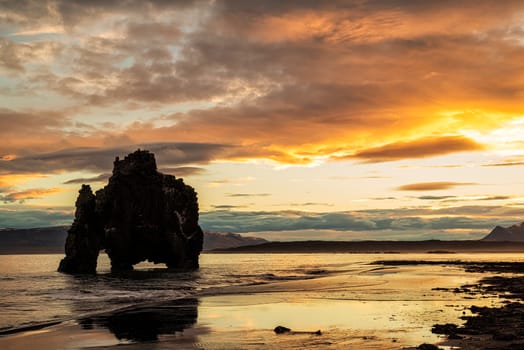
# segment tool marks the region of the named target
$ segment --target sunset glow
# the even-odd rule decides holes
[[[141,148],[155,153],[160,170],[184,178],[199,194],[202,227],[207,230],[235,232],[272,239],[468,239],[484,237],[493,226],[521,222],[524,209],[524,104],[524,2],[463,1],[443,2],[377,1],[294,2],[204,1],[177,2],[131,1],[126,7],[100,1],[16,1],[2,1],[0,8],[0,228],[71,223],[76,195],[83,182],[98,190],[107,182],[114,158]]]

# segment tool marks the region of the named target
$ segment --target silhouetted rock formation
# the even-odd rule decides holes
[[[138,150],[121,160],[117,157],[114,163],[113,173],[107,185],[93,195],[89,186],[83,185],[76,203],[76,211],[74,223],[68,233],[65,250],[67,256],[60,262],[59,271],[69,273],[94,273],[96,269],[96,260],[100,249],[105,248],[111,260],[112,268],[119,270],[132,269],[133,265],[145,260],[157,263],[164,263],[171,268],[197,268],[199,255],[202,249],[203,233],[198,224],[198,208],[197,195],[193,188],[184,184],[183,180],[171,175],[165,175],[157,171],[156,162],[153,154],[147,151]]]
[[[523,223],[505,228],[500,226],[497,226],[485,237],[481,240],[488,241],[513,241],[524,242],[524,221]]]
[[[103,242],[103,233],[101,223],[96,212],[96,199],[89,185],[82,185],[76,203],[75,219],[71,227],[68,231],[65,246],[66,257],[60,263],[58,271],[70,273],[94,273],[96,270],[98,254]]]

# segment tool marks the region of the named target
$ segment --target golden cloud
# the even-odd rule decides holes
[[[5,65],[26,73],[12,78],[17,88],[7,91],[21,103],[0,110],[0,154],[17,157],[85,147],[112,147],[154,143],[203,142],[231,146],[228,151],[214,153],[204,161],[265,159],[288,164],[309,164],[328,159],[357,159],[374,162],[426,157],[481,150],[484,146],[462,135],[463,130],[475,130],[482,133],[523,115],[522,100],[524,96],[521,63],[524,59],[524,49],[520,43],[523,3],[518,1],[492,2],[480,0],[416,4],[404,1],[392,6],[383,2],[287,3],[268,1],[255,5],[241,2],[192,2],[182,7],[149,6],[132,0],[125,9],[113,5],[77,3],[57,9],[69,22],[61,40],[52,41],[40,50],[46,51],[45,61],[30,59],[23,55],[24,47],[38,45],[29,38],[22,43],[11,35],[4,38]],[[55,25],[55,19],[45,6],[39,6],[32,15],[9,2],[3,5],[27,32],[37,17],[40,28]],[[93,13],[103,13],[106,32],[100,33],[100,21]],[[1,167],[17,164],[4,156]],[[190,23],[197,13],[202,15],[197,23]],[[45,108],[36,108],[49,95]],[[104,126],[104,122],[113,122],[112,127]],[[190,33],[180,29],[192,28]],[[119,20],[125,14],[125,23]]]
[[[44,175],[40,174],[30,173],[26,173],[28,174],[18,174],[0,175],[0,189],[3,188],[10,188],[14,186],[22,184],[30,180],[37,178],[41,178],[45,177]],[[39,169],[34,169],[35,171]]]
[[[28,189],[23,191],[13,192],[1,197],[2,200],[6,202],[23,201],[30,199],[35,199],[40,198],[62,192],[66,190],[62,188],[47,188],[49,189],[41,188],[36,188],[32,189]]]
[[[347,157],[350,158],[355,158],[364,160],[368,162],[379,162],[399,160],[413,158],[423,158],[449,154],[452,153],[470,151],[476,151],[484,149],[484,146],[472,140],[462,136],[444,136],[440,137],[430,137],[404,142],[391,143],[378,147],[358,151],[353,155]]]
[[[397,190],[406,191],[431,191],[444,190],[459,186],[476,185],[476,183],[472,183],[450,182],[425,182],[423,183],[416,183],[403,185],[397,188]]]

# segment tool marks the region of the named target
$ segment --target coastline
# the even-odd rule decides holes
[[[211,254],[252,253],[342,253],[371,254],[382,253],[392,254],[409,253],[421,253],[442,254],[467,253],[524,252],[524,242],[512,241],[459,240],[447,241],[439,240],[405,241],[368,240],[360,241],[339,241],[316,240],[312,241],[275,241],[259,244],[228,248],[206,249],[202,253]],[[58,254],[64,254],[63,245],[58,247],[27,246],[15,249],[9,246],[0,246],[0,255]]]
[[[498,270],[497,266],[487,274],[478,270],[464,272],[465,264],[444,261],[428,264],[406,261],[397,264],[393,261],[389,265],[383,262],[365,266],[363,270],[331,274],[327,273],[311,279],[205,289],[192,297],[156,303],[143,304],[106,313],[99,313],[31,329],[22,329],[0,337],[0,349],[29,348],[37,344],[41,350],[58,348],[77,349],[153,349],[171,348],[184,349],[305,349],[345,349],[349,347],[369,349],[414,349],[421,343],[442,343],[454,346],[445,335],[431,333],[433,325],[457,322],[464,313],[471,317],[471,308],[479,303],[486,306],[499,307],[501,301],[493,298],[470,298],[464,293],[453,293],[454,288],[474,283]],[[272,330],[277,326],[286,326],[297,333],[275,334]],[[464,350],[474,342],[462,341]],[[314,334],[319,329],[322,335]]]
[[[468,240],[443,241],[439,240],[412,241],[300,241],[270,242],[262,244],[223,249],[215,249],[206,253],[254,253],[341,253],[372,254],[379,253],[396,254],[403,253],[436,253],[441,254],[464,253],[495,253],[524,252],[524,242],[496,241]]]

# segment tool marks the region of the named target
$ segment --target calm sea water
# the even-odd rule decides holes
[[[168,270],[159,265],[144,263],[136,266],[134,271],[123,274],[111,274],[108,257],[103,254],[99,257],[98,274],[93,276],[72,276],[55,272],[62,255],[0,255],[0,326],[2,330],[57,320],[66,320],[136,305],[191,296],[196,296],[204,290],[211,288],[217,290],[237,285],[249,285],[268,284],[290,280],[295,281],[318,278],[326,275],[347,274],[361,274],[366,271],[372,271],[376,266],[371,265],[372,261],[390,259],[462,260],[471,261],[524,261],[524,254],[455,254],[451,255],[419,254],[400,255],[394,254],[201,254],[201,269],[191,272],[176,272]]]
[[[339,256],[322,255],[242,254],[201,254],[201,267],[198,271],[186,272],[171,271],[160,265],[142,263],[136,266],[134,271],[120,274],[111,274],[109,258],[103,253],[99,258],[96,276],[73,276],[55,272],[59,262],[63,255],[51,255],[0,255],[0,329],[4,329],[37,323],[78,317],[102,311],[107,311],[137,304],[176,299],[195,295],[204,289],[212,287],[217,288],[238,285],[269,283],[276,281],[312,278],[326,269],[333,271],[344,268],[346,264],[359,264],[358,259],[341,260]]]

